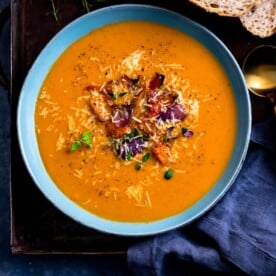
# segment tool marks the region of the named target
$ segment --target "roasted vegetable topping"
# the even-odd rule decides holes
[[[157,73],[156,73],[154,77],[151,80],[149,84],[149,88],[150,90],[154,90],[160,88],[163,84],[165,77],[164,75]]]
[[[171,121],[175,122],[176,121],[182,121],[186,116],[187,115],[184,108],[183,104],[176,103],[168,108],[163,112],[161,113],[159,118],[157,119],[160,119],[164,121],[168,120]]]
[[[182,135],[186,137],[190,137],[193,136],[193,131],[190,130],[186,128],[182,128]]]
[[[133,157],[139,153],[142,153],[146,146],[142,136],[129,137],[128,135],[123,135],[121,138],[113,140],[113,146],[115,154],[125,160],[130,160],[132,156]]]
[[[131,118],[132,113],[132,109],[131,105],[115,105],[111,107],[112,115],[111,119],[114,124],[118,127],[123,127],[129,125]]]
[[[115,155],[124,160],[130,160],[135,156],[139,154],[143,154],[136,166],[137,170],[141,169],[143,165],[149,158],[151,154],[163,165],[168,165],[171,161],[171,147],[174,140],[181,137],[189,137],[193,135],[192,131],[183,127],[183,122],[188,115],[182,97],[182,92],[177,92],[169,88],[165,83],[165,75],[157,73],[147,82],[145,77],[129,78],[126,74],[117,80],[109,81],[100,86],[91,85],[85,89],[91,93],[90,105],[93,112],[99,120],[106,124],[108,134],[111,138]]]

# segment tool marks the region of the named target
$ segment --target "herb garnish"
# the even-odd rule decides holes
[[[72,144],[70,149],[71,151],[75,151],[79,149],[81,146],[83,144],[87,146],[87,148],[90,148],[91,146],[91,140],[92,132],[90,131],[83,133],[80,139],[78,139]]]
[[[144,155],[143,156],[141,162],[141,163],[136,164],[135,167],[136,170],[140,170],[144,164],[146,162],[150,159],[151,155],[149,152]]]
[[[137,163],[135,166],[135,168],[137,171],[141,169],[142,168],[142,164],[141,163]]]
[[[117,94],[113,92],[109,92],[107,93],[114,101],[117,100],[118,97],[122,97],[126,95],[128,93],[126,92],[122,92],[118,94]]]
[[[112,92],[108,92],[108,95],[115,101],[117,99],[117,95],[116,94]]]
[[[149,159],[151,155],[149,152],[145,154],[142,158],[142,162],[144,163],[149,160]]]
[[[128,134],[127,135],[130,139],[135,136],[134,132],[131,132]]]
[[[92,7],[99,3],[102,2],[108,2],[108,0],[82,0],[81,3],[86,12],[90,12]],[[60,10],[56,8],[56,5],[54,0],[50,0],[51,6],[51,13],[54,17],[56,21],[59,21],[58,15],[59,11]]]
[[[51,12],[54,17],[57,22],[58,20],[58,15],[59,11],[56,7],[54,1],[55,0],[50,0],[52,8],[52,12]]]
[[[87,2],[87,0],[82,0],[82,4],[83,6],[86,10],[86,12],[89,12],[92,5]]]
[[[164,178],[167,180],[171,179],[173,177],[174,173],[172,169],[168,169],[164,174]]]
[[[129,152],[127,152],[126,158],[129,162],[131,159],[131,153]]]
[[[120,98],[121,97],[122,97],[126,95],[128,93],[126,92],[122,92],[118,94]]]

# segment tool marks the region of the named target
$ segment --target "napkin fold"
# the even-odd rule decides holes
[[[129,248],[127,254],[129,268],[134,275],[195,275],[209,271],[215,273],[261,275],[276,275],[276,120],[274,117],[253,125],[250,144],[246,159],[238,176],[225,196],[208,212],[203,216],[187,226],[158,235],[149,238],[143,242],[134,245]]]

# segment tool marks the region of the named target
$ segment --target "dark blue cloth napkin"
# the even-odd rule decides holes
[[[137,275],[195,275],[208,271],[214,273],[261,275],[276,275],[276,121],[274,117],[260,123],[253,125],[248,153],[244,164],[237,178],[225,196],[212,209],[199,219],[185,227],[152,237],[129,248],[127,256],[130,270]]]

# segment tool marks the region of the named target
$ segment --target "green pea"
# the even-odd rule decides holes
[[[172,178],[174,174],[174,172],[170,169],[168,169],[164,174],[164,178],[168,180]]]

